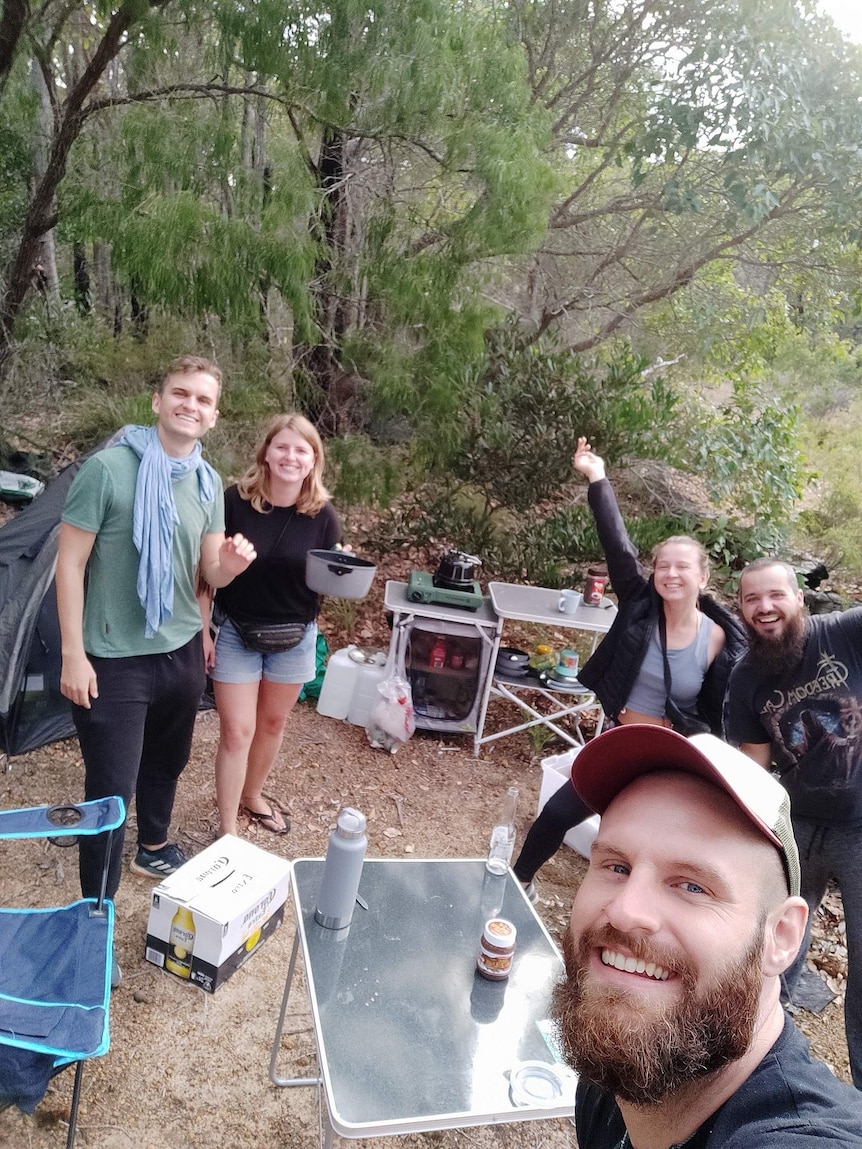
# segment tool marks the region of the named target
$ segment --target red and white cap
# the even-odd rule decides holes
[[[798,852],[792,829],[789,796],[783,786],[766,770],[740,751],[711,734],[700,734],[687,738],[668,728],[649,724],[628,724],[616,727],[591,740],[577,755],[572,766],[572,783],[583,800],[597,813],[602,814],[620,792],[640,776],[659,771],[677,771],[694,775],[719,787],[729,794],[748,818],[781,853],[791,895],[800,895],[800,868]]]

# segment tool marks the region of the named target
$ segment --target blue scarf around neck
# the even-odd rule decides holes
[[[172,485],[197,470],[199,494],[202,504],[211,504],[215,497],[215,473],[202,457],[200,442],[196,442],[190,456],[180,459],[169,457],[161,445],[156,427],[126,425],[117,445],[127,446],[136,454],[140,462],[136,483],[133,510],[133,542],[140,555],[136,589],[146,617],[145,637],[152,638],[172,616],[174,597],[173,543],[174,527],[179,521]]]

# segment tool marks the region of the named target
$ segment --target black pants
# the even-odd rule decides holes
[[[166,841],[179,777],[189,758],[198,705],[206,682],[200,633],[175,652],[119,658],[89,657],[97,676],[99,695],[88,709],[73,705],[73,714],[85,766],[85,800],[119,794],[128,806],[135,796],[139,841],[153,845]],[[84,897],[98,896],[105,849],[105,836],[81,838],[79,853],[81,887]],[[106,896],[113,897],[119,885],[124,827],[115,833]]]
[[[841,892],[844,912],[847,953],[847,979],[844,998],[845,1027],[852,1080],[857,1089],[862,1090],[862,830],[852,824],[824,826],[804,818],[793,817],[793,829],[799,850],[801,865],[801,894],[808,904],[810,912],[805,937],[793,965],[785,972],[782,999],[791,1001],[805,966],[814,915],[825,894],[830,877],[835,880]]]
[[[514,873],[523,884],[530,882],[540,867],[551,858],[561,846],[568,831],[592,815],[593,811],[580,799],[571,782],[567,780],[549,799],[537,817],[526,837],[521,851],[513,867]]]

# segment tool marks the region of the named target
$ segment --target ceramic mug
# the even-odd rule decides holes
[[[574,614],[578,607],[581,597],[580,593],[569,589],[565,589],[560,592],[558,603],[558,611],[565,614]]]

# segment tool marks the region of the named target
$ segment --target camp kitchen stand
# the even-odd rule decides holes
[[[539,625],[586,631],[593,635],[592,652],[601,634],[608,632],[616,614],[616,606],[605,597],[599,607],[580,605],[572,615],[557,610],[559,590],[492,582],[480,608],[474,612],[440,604],[410,602],[407,596],[407,583],[388,580],[383,603],[394,614],[389,664],[411,684],[417,727],[437,731],[473,734],[475,756],[484,744],[541,724],[573,746],[584,744],[577,727],[574,736],[558,725],[561,719],[599,707],[593,693],[586,690],[559,690],[544,686],[532,677],[517,683],[494,674],[506,618]],[[490,697],[506,698],[528,716],[526,721],[489,735],[483,733]],[[451,667],[451,655],[445,666],[430,666],[433,644],[441,637],[449,652],[457,650],[461,666]],[[554,710],[543,716],[529,701],[535,694],[545,698]]]

